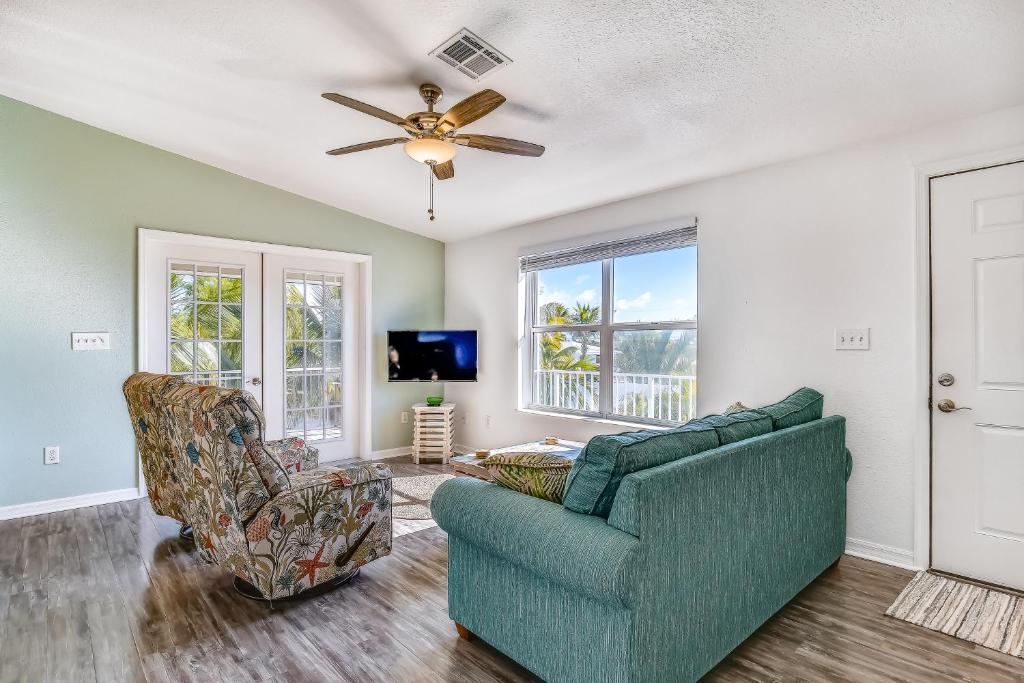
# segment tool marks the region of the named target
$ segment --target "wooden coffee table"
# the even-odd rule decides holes
[[[491,450],[490,454],[510,453],[511,452],[548,453],[561,456],[574,461],[586,444],[578,442],[559,439],[557,443],[553,445],[546,444],[542,441],[534,441]],[[487,470],[482,464],[486,458],[477,458],[474,452],[453,456],[450,460],[456,473],[491,481],[491,476]]]

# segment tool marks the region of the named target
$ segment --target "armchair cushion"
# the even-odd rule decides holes
[[[247,455],[253,464],[267,490],[272,496],[287,488],[289,484],[288,475],[283,465],[267,447],[262,438],[265,428],[264,418],[261,410],[251,395],[245,392],[239,392],[232,400],[225,402],[225,406],[233,418],[235,423],[228,433],[228,438],[238,446],[243,446]]]
[[[719,437],[714,426],[695,420],[681,427],[670,430],[649,430],[593,437],[575,462],[567,480],[563,503],[568,510],[607,518],[620,483],[625,476],[633,472],[657,466],[720,446]]]
[[[767,413],[772,417],[774,430],[791,427],[821,418],[823,413],[823,395],[815,390],[805,387],[794,392],[783,400],[759,409],[762,413]]]

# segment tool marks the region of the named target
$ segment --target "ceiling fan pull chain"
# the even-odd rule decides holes
[[[430,222],[435,220],[434,211],[434,180],[433,165],[428,164],[429,186],[429,205],[428,214]]]

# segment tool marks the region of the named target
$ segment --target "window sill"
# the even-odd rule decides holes
[[[671,429],[678,425],[636,420],[618,419],[588,415],[521,407],[517,408],[517,412],[536,416],[566,419],[590,423],[657,430],[666,430]]]

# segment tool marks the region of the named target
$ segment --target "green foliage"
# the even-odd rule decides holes
[[[633,331],[617,333],[615,340],[615,372],[624,373],[674,375],[693,375],[695,368],[695,335],[671,330],[651,330],[649,331]]]

